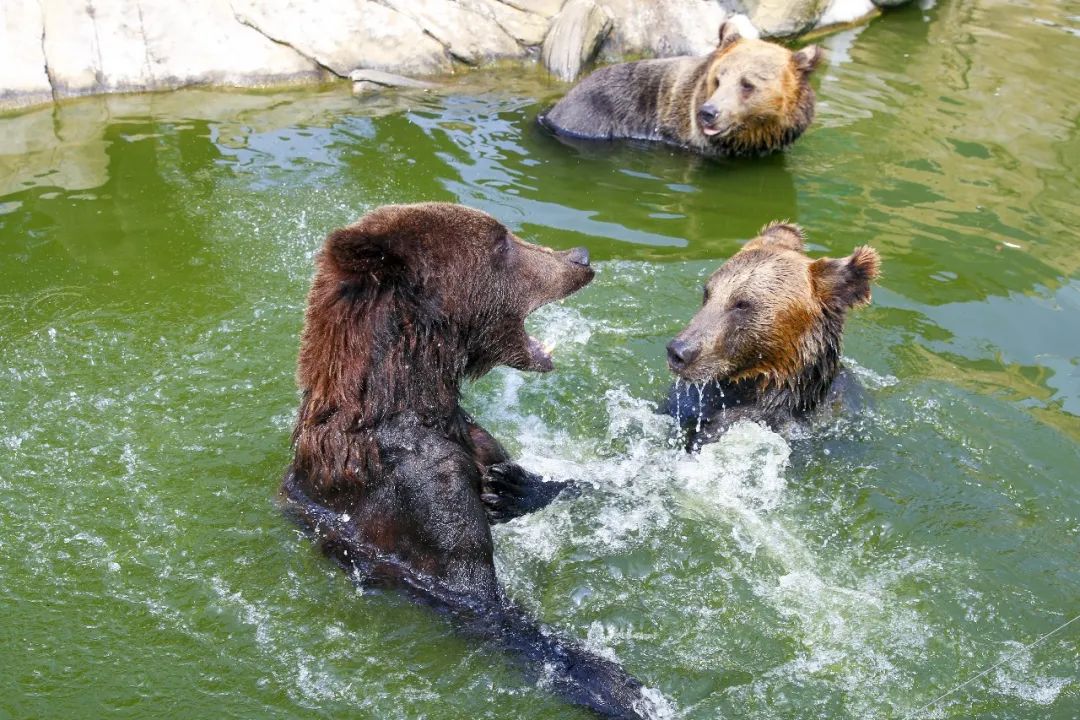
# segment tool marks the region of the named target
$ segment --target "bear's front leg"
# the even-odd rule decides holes
[[[506,522],[522,515],[541,509],[549,504],[564,491],[576,495],[580,490],[574,481],[546,481],[540,476],[530,472],[513,462],[504,462],[490,465],[481,479],[481,498],[491,524]]]
[[[491,524],[501,523],[540,509],[549,504],[564,490],[573,490],[576,494],[578,487],[571,481],[544,481],[542,477],[510,461],[509,454],[493,436],[466,414],[462,413],[474,460],[481,475],[481,499]]]

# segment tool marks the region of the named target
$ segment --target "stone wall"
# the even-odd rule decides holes
[[[825,24],[853,22],[876,13],[875,5],[896,4],[902,0],[452,0],[25,0],[0,1],[0,109],[21,107],[86,94],[173,89],[193,84],[252,87],[350,77],[356,70],[379,71],[363,76],[365,86],[392,83],[394,75],[435,76],[502,58],[539,59],[559,78],[572,80],[598,54],[607,62],[630,56],[659,56],[706,53],[715,43],[716,30],[725,18],[743,12],[744,32],[772,36],[791,36]],[[386,83],[372,82],[371,77],[391,78]]]

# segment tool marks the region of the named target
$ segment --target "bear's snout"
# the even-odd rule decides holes
[[[701,348],[683,340],[676,338],[667,345],[667,349],[668,363],[672,370],[677,372],[684,370],[699,356]]]
[[[590,263],[590,258],[588,250],[583,247],[577,247],[567,251],[566,259],[570,262],[585,267],[589,267]]]
[[[719,111],[717,107],[710,102],[708,102],[701,106],[698,113],[699,119],[703,125],[711,125],[715,123],[719,115]]]

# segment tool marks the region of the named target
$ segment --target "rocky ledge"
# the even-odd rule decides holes
[[[297,0],[4,0],[0,5],[0,109],[21,107],[86,94],[162,90],[197,85],[253,87],[349,77],[359,71],[358,89],[398,84],[394,76],[435,76],[500,58],[540,59],[558,78],[571,81],[596,55],[609,62],[632,56],[662,56],[705,53],[715,45],[716,30],[726,17],[742,13],[746,33],[772,37],[794,36],[825,25],[853,23],[877,14],[877,6],[900,4],[906,0],[320,0],[314,3]]]

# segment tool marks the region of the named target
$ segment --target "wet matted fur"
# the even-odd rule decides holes
[[[557,495],[563,484],[546,482],[511,462],[503,448],[458,405],[461,385],[499,365],[540,372],[553,369],[549,353],[523,329],[526,316],[540,306],[578,291],[594,277],[584,249],[559,252],[520,240],[488,214],[458,205],[431,203],[382,207],[329,235],[318,258],[308,301],[297,372],[302,398],[293,437],[294,458],[280,490],[286,511],[313,533],[324,551],[360,583],[390,585],[448,614],[468,633],[493,641],[527,660],[556,693],[607,718],[644,718],[649,704],[639,683],[619,666],[546,629],[506,599],[496,579],[490,525],[541,507]]]

